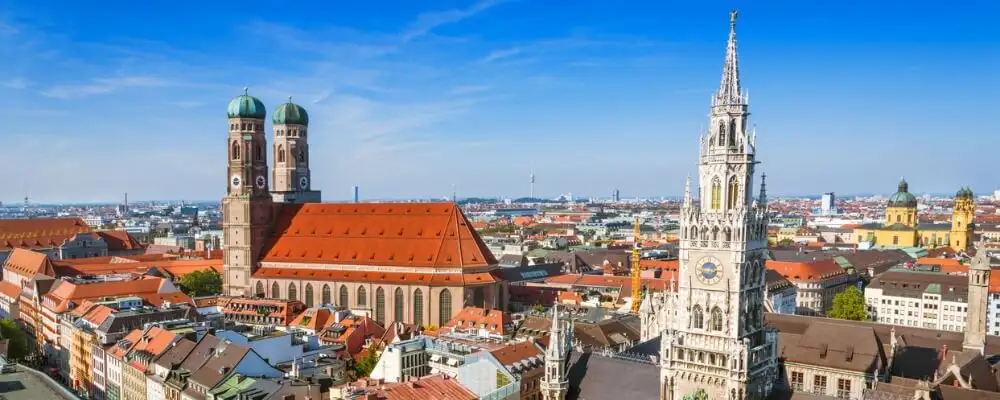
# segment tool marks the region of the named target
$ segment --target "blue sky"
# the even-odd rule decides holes
[[[456,1],[389,2],[375,1],[288,2],[136,2],[107,0],[99,8],[85,2],[6,2],[0,13],[0,113],[3,119],[0,200],[17,201],[26,190],[38,202],[118,200],[127,190],[134,199],[218,199],[225,193],[225,105],[246,86],[272,110],[290,95],[310,111],[313,181],[328,200],[348,199],[352,185],[361,184],[363,197],[445,197],[456,184],[459,196],[526,196],[529,169],[536,170],[538,195],[607,195],[616,187],[626,196],[679,196],[685,175],[696,173],[698,131],[706,122],[710,95],[720,80],[730,7],[741,9],[738,27],[742,74],[758,134],[758,154],[772,194],[892,192],[900,175],[905,175],[913,192],[951,192],[964,184],[986,193],[1000,186],[995,162],[997,129],[993,118],[1000,110],[1000,41],[993,28],[1000,4],[990,1],[915,4],[901,1],[632,2]]]

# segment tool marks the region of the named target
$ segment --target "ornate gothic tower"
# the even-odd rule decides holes
[[[544,400],[564,400],[568,392],[569,384],[566,368],[572,339],[572,325],[566,326],[559,320],[558,304],[553,304],[553,319],[549,337],[549,343],[545,355],[545,374],[541,382],[541,391]]]
[[[973,239],[974,229],[974,215],[975,211],[973,191],[969,188],[962,188],[955,195],[952,219],[952,228],[949,236],[950,241],[949,245],[957,252],[967,251]]]
[[[763,399],[769,393],[777,371],[775,348],[776,332],[763,328],[765,281],[763,253],[766,249],[768,216],[764,184],[756,200],[752,194],[755,159],[755,137],[747,129],[748,108],[746,95],[741,92],[735,30],[737,13],[732,11],[730,21],[730,32],[720,88],[712,98],[709,133],[701,139],[699,169],[701,196],[697,204],[691,197],[690,189],[686,190],[681,212],[681,232],[679,286],[676,296],[676,314],[667,316],[667,326],[661,337],[661,399],[679,400],[686,395],[702,391],[711,399]]]
[[[264,105],[260,100],[247,94],[245,88],[245,93],[233,99],[228,106],[229,130],[228,140],[227,195],[222,201],[224,241],[224,294],[236,296],[251,295],[250,276],[256,266],[270,227],[272,204],[268,186],[268,168],[266,158],[266,141],[264,128],[266,113]]]
[[[977,351],[985,356],[987,313],[989,284],[991,271],[990,262],[985,246],[980,246],[971,264],[968,275],[969,283],[967,322],[963,344],[963,349],[967,351]]]
[[[276,109],[272,119],[272,125],[274,137],[273,153],[274,157],[273,185],[272,197],[275,202],[298,203],[321,202],[321,192],[311,190],[311,176],[309,166],[308,130],[309,116],[304,108],[291,102],[291,96],[289,101]]]

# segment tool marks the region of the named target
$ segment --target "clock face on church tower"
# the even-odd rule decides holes
[[[238,188],[240,187],[242,182],[241,177],[237,175],[233,175],[231,178],[231,184],[233,188]]]
[[[697,277],[703,284],[712,285],[719,282],[723,274],[723,267],[720,261],[713,257],[704,257],[697,262],[695,273]]]
[[[266,178],[265,180],[264,176],[257,176],[256,181],[256,186],[261,189],[263,189],[264,188],[266,184]]]
[[[304,190],[307,189],[308,185],[308,178],[304,176],[301,176],[299,180],[299,184],[300,188]]]

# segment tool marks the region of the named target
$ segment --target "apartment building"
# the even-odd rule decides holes
[[[842,292],[851,286],[856,284],[858,280],[858,274],[850,270],[846,270],[832,258],[810,261],[784,261],[766,260],[767,269],[772,270],[792,283],[795,287],[796,314],[803,315],[824,315],[832,308],[834,296]]]
[[[865,290],[866,305],[869,317],[875,321],[887,324],[961,332],[966,327],[969,294],[968,277],[963,275],[911,270],[903,268],[889,270],[873,279]]]
[[[766,281],[765,308],[767,312],[783,314],[795,314],[797,309],[797,300],[796,286],[790,281],[776,271],[767,269],[765,279]]]

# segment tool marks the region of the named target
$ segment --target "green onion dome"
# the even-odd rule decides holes
[[[248,88],[244,88],[244,94],[236,97],[228,104],[228,118],[245,118],[262,119],[266,118],[266,107],[258,98],[248,95]]]
[[[290,124],[291,125],[303,125],[307,126],[309,123],[309,118],[308,114],[304,108],[296,104],[292,103],[290,96],[288,102],[281,105],[274,112],[272,119],[274,125]]]

